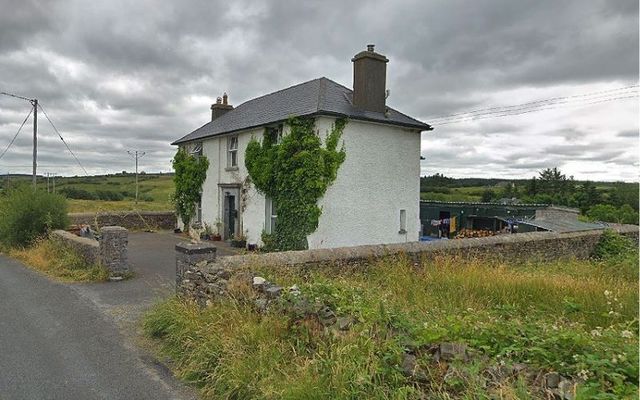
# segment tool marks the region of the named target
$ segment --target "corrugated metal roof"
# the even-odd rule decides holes
[[[603,229],[607,227],[607,225],[603,223],[591,223],[579,221],[580,220],[567,219],[539,220],[534,219],[528,220],[517,221],[521,224],[526,224],[547,230],[560,233]]]
[[[421,203],[437,205],[454,205],[461,206],[459,205],[480,206],[489,206],[512,207],[542,207],[546,208],[551,206],[548,204],[525,203],[509,204],[491,202],[481,202],[449,201],[427,200],[420,200]]]
[[[354,119],[397,125],[420,130],[432,130],[431,126],[390,108],[386,114],[382,113],[360,110],[353,106],[351,90],[329,79],[322,77],[269,94],[248,101],[172,143],[174,145],[191,141],[247,129],[286,120],[292,116],[327,115],[343,116]]]

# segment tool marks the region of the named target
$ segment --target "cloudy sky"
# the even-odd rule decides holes
[[[435,126],[435,130],[422,135],[422,174],[442,173],[461,177],[530,177],[542,168],[557,166],[577,179],[637,181],[639,144],[638,131],[638,0],[497,1],[413,0],[347,2],[343,0],[301,1],[73,1],[0,0],[0,90],[38,99],[80,161],[91,174],[133,170],[133,161],[125,152],[134,148],[148,152],[140,164],[145,171],[168,171],[174,150],[169,143],[208,121],[210,104],[226,90],[233,105],[288,86],[322,76],[352,87],[351,57],[370,43],[389,58],[387,84],[391,92],[388,105]],[[40,117],[39,173],[83,174],[45,119]],[[30,103],[0,95],[0,155],[29,111]],[[0,173],[31,172],[30,121],[0,163]],[[480,118],[442,116],[495,107],[515,105],[553,98],[562,98],[538,104],[538,111],[516,113],[469,114]],[[531,111],[530,105],[515,110]]]

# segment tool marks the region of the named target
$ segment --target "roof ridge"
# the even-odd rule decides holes
[[[300,83],[266,94],[263,95],[258,97],[253,98],[242,103],[237,106],[236,108],[248,103],[279,93],[293,88],[307,84],[308,84],[315,81],[319,81],[323,79],[328,79],[324,77],[318,77],[320,78],[316,78]]]

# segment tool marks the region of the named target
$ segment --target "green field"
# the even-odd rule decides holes
[[[204,399],[553,399],[541,381],[546,373],[557,372],[570,381],[570,391],[574,399],[638,399],[638,252],[632,244],[609,237],[603,259],[522,264],[503,264],[488,260],[465,261],[452,258],[429,259],[418,264],[402,259],[372,262],[360,270],[310,269],[301,274],[286,268],[253,268],[264,277],[285,287],[298,285],[303,296],[354,322],[350,329],[325,328],[316,314],[298,311],[308,309],[297,297],[287,296],[264,312],[257,311],[251,284],[230,280],[230,296],[205,308],[175,299],[160,304],[148,314],[143,327],[163,357],[168,357],[177,376],[199,388]],[[446,341],[468,345],[471,359],[439,363],[432,355],[433,347]],[[407,373],[407,353],[416,357]]]
[[[96,196],[100,193],[111,195],[116,194],[122,200],[86,199],[68,198],[69,212],[127,211],[132,210],[153,211],[174,210],[170,198],[173,188],[173,174],[139,174],[139,202],[135,204],[135,174],[116,174],[111,175],[80,177],[57,177],[55,181],[55,189],[57,193],[63,193],[67,190],[72,189],[84,191]],[[8,182],[6,178],[1,179],[2,187],[30,184],[30,177],[21,177],[12,177]],[[38,177],[38,190],[47,190],[47,183],[46,178]],[[49,181],[49,190],[53,190],[53,180]]]

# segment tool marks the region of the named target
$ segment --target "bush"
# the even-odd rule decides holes
[[[71,186],[65,187],[58,191],[67,198],[73,199],[88,200],[96,200],[97,196],[93,193],[86,190]]]
[[[611,222],[615,223],[634,224],[638,225],[638,213],[633,210],[627,203],[619,208],[611,205],[599,204],[590,208],[587,213],[588,218],[595,221]]]
[[[100,200],[113,201],[122,201],[124,198],[123,194],[119,192],[114,191],[102,190],[97,190],[96,192],[97,198]]]
[[[56,194],[47,193],[43,191],[34,191],[27,187],[11,191],[3,202],[3,206],[0,210],[0,241],[9,246],[24,246],[29,245],[52,229],[63,229],[68,225],[67,212],[67,204],[65,198]]]
[[[606,229],[601,237],[599,242],[594,250],[593,256],[599,259],[607,260],[618,257],[625,254],[634,249],[633,243],[629,239],[610,229]]]

